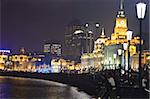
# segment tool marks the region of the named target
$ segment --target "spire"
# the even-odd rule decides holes
[[[102,36],[104,36],[105,35],[104,28],[102,28]]]
[[[105,36],[105,31],[103,27],[102,30],[100,37],[104,38]]]
[[[124,0],[121,0],[120,3],[120,10],[123,10],[124,8]]]
[[[120,8],[118,12],[117,17],[123,17],[124,18],[125,17],[124,4],[124,0],[120,0]]]

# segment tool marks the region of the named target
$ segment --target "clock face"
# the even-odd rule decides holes
[[[119,22],[121,23],[119,24],[124,25],[125,22],[123,20]]]

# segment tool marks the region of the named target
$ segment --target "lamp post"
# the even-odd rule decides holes
[[[89,36],[90,34],[90,39],[89,50],[90,54],[92,52],[92,48],[93,44],[92,40],[93,38],[92,39],[93,32],[92,31],[88,31]]]
[[[111,67],[111,57],[109,57],[108,61],[109,59],[109,70]]]
[[[131,31],[127,31],[127,35],[128,45],[128,75],[131,76],[129,75],[131,67],[130,66],[130,40],[131,42],[133,32]]]
[[[122,49],[118,49],[119,61],[120,68],[119,66],[120,70],[121,69],[121,65],[122,61],[121,59]]]
[[[128,43],[124,43],[123,45],[124,53],[124,70],[128,70],[126,68],[126,51],[128,47]]]
[[[141,69],[142,69],[141,65],[141,61],[142,47],[142,41],[141,43],[142,37],[142,20],[144,19],[146,10],[146,4],[142,2],[140,2],[136,4],[137,16],[139,20],[140,26],[139,25],[140,32],[139,30],[140,34],[139,37],[140,35],[140,37],[139,52],[140,50],[139,57],[139,84],[140,88],[142,83],[141,82],[141,71],[142,73]]]
[[[121,76],[121,67],[122,61],[121,57],[122,53],[122,49],[118,49],[119,61],[119,72],[120,74],[119,75]]]
[[[88,30],[89,24],[87,23],[85,24],[86,32],[86,49],[87,53],[89,53],[89,49],[88,42]]]
[[[116,60],[117,54],[115,54],[113,55],[114,59],[114,64],[116,70]]]

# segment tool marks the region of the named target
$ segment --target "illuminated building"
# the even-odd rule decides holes
[[[127,43],[128,39],[127,41],[127,29],[128,31],[127,23],[127,19],[125,15],[125,12],[123,6],[123,1],[121,0],[122,1],[120,6],[120,10],[118,12],[115,24],[114,33],[110,36],[112,37],[108,39],[105,43],[105,45],[109,46],[108,45],[120,44]],[[131,41],[131,47],[135,46],[135,45],[139,44],[139,37],[133,37]],[[134,54],[132,52],[136,52],[136,48],[131,49],[135,51],[131,51],[131,55],[132,54]]]
[[[51,72],[56,73],[63,72],[67,72],[67,73],[71,71],[80,70],[80,64],[75,64],[75,62],[73,61],[62,59],[52,59],[51,62]]]
[[[77,23],[79,24],[71,24],[71,25],[67,27],[67,33],[65,35],[65,53],[64,53],[67,58],[68,59],[74,60],[77,61],[81,60],[80,59],[80,55],[81,57],[82,53],[92,52],[93,48],[94,39],[93,36],[93,32],[88,30],[88,28],[85,28],[85,27],[80,24],[82,23]]]
[[[94,44],[94,48],[93,53],[86,53],[81,56],[81,63],[82,67],[87,68],[93,67],[94,68],[98,67],[98,66],[104,69],[110,69],[123,68],[127,67],[127,55],[128,57],[127,51],[125,52],[123,52],[123,45],[124,43],[128,43],[127,36],[128,27],[127,24],[127,20],[124,9],[123,4],[123,0],[121,0],[120,7],[119,11],[118,12],[115,23],[114,32],[114,34],[113,32],[109,38],[105,37],[104,32],[104,28],[102,31],[102,35],[96,40]],[[139,38],[140,37],[133,37],[130,42],[130,45],[129,49],[131,58],[132,56],[137,54],[137,45],[140,43]],[[121,54],[120,56],[118,53],[118,49],[122,49]],[[133,66],[133,64],[131,64],[131,69]],[[130,60],[131,63],[134,63],[132,62],[134,61]],[[124,57],[125,55],[125,59]],[[101,70],[100,68],[99,70]]]
[[[142,57],[140,58],[142,58],[141,63],[142,63],[142,67],[144,67],[145,64],[150,64],[150,51],[146,50],[145,49],[142,53]],[[138,71],[139,65],[139,54],[138,53],[132,56],[132,64],[131,62],[132,66],[131,64],[133,70],[136,71]],[[150,68],[150,65],[148,65],[149,67],[147,68]]]
[[[123,55],[121,55],[122,59],[121,57],[121,60],[120,60],[117,50],[122,48],[122,46],[118,44],[119,45],[113,45],[105,46],[104,51],[104,57],[105,55],[104,60],[103,68],[104,70],[107,69],[118,69],[119,68],[119,64],[121,64],[122,67],[124,62],[122,61],[123,59]],[[114,53],[116,55],[114,58]]]
[[[0,69],[4,69],[4,67],[5,63],[8,58],[8,55],[0,55]]]
[[[17,71],[19,70],[20,71],[26,71],[28,64],[27,64],[29,61],[28,57],[29,58],[27,55],[23,55],[19,54],[20,55],[12,55],[11,58],[12,56],[12,60],[14,63],[14,68],[13,66],[14,70],[18,70]]]
[[[26,71],[35,72],[36,70],[36,66],[35,62],[38,61],[40,61],[40,58],[39,57],[29,56],[31,55],[26,55],[25,52],[24,48],[21,48],[20,53],[21,54],[14,54],[10,56],[11,58],[12,63],[13,61],[13,65],[12,69],[15,71]]]
[[[97,71],[102,70],[103,67],[102,67],[104,59],[104,49],[105,45],[104,44],[107,39],[104,32],[104,28],[102,28],[102,33],[101,34],[94,43],[94,49],[92,53],[83,53],[81,57],[81,64],[82,70],[88,71],[90,68],[93,68]]]
[[[81,71],[84,72],[89,72],[90,68],[94,68],[95,64],[94,66],[94,54],[92,53],[84,53],[81,57]]]
[[[128,43],[127,36],[128,27],[127,24],[127,20],[124,9],[123,4],[123,0],[121,0],[121,3],[120,8],[117,15],[115,23],[114,32],[114,34],[113,32],[109,38],[108,38],[104,44],[106,44],[104,45],[108,47],[104,49],[109,50],[108,48],[110,48],[111,49],[112,46],[119,46],[117,45],[121,46],[119,48],[123,49],[122,46],[124,43]],[[130,55],[131,57],[137,53],[137,46],[140,42],[139,37],[133,37],[130,42],[130,49],[129,47]],[[104,63],[106,64],[107,63],[107,65],[110,64],[109,59],[111,60],[112,59],[113,61],[113,53],[109,51],[111,53],[109,53],[105,56],[105,60],[103,61],[108,61]],[[114,47],[112,51],[113,51],[113,52],[118,50],[118,47],[114,48],[116,47]],[[127,53],[125,53],[125,56],[127,60]],[[120,60],[123,60],[123,56],[122,59]],[[109,47],[107,46],[111,46]],[[117,52],[116,53],[117,55]]]
[[[8,60],[8,57],[11,51],[9,50],[0,50],[0,69],[4,69],[6,61]]]
[[[61,56],[62,52],[62,48],[61,44],[55,43],[54,42],[51,46],[51,55],[57,56],[57,57]]]
[[[44,51],[45,55],[46,53],[52,56],[53,57],[60,57],[62,54],[62,45],[60,43],[52,41],[48,42],[50,43],[45,43],[44,46]]]
[[[44,57],[43,57],[41,62],[37,62],[41,64],[39,65],[44,65],[44,64],[48,66],[50,65],[51,67],[51,61],[54,57],[54,60],[56,58],[60,58],[62,54],[62,46],[59,42],[58,44],[58,41],[49,41],[45,43],[44,46],[44,54],[43,52]]]
[[[44,43],[44,51],[43,52],[45,53],[49,53],[51,50],[51,44],[50,43],[46,43],[45,45]]]
[[[64,60],[54,59],[52,59],[51,62],[51,72],[56,73],[62,72],[61,71],[62,65],[63,65],[66,64],[62,61]],[[62,64],[62,63],[63,63],[63,64]]]
[[[98,38],[94,43],[94,51],[93,49],[94,57],[94,65],[96,69],[101,70],[102,68],[102,66],[104,62],[104,47],[105,47],[104,43],[106,42],[107,38],[105,35],[105,32],[103,27],[102,30],[101,34]]]
[[[20,49],[20,54],[25,54],[25,49],[23,48]]]

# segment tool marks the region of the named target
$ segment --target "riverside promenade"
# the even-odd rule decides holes
[[[46,74],[38,73],[22,72],[6,71],[0,71],[0,76],[8,76],[19,77],[32,78],[48,80],[57,82],[69,85],[69,86],[73,86],[78,88],[79,91],[83,91],[95,98],[101,97],[103,99],[107,99],[110,94],[107,92],[110,92],[109,84],[108,83],[105,72],[101,72],[94,74],[73,74],[55,73],[50,73]],[[119,86],[116,86],[115,95],[115,99],[124,99],[128,98],[133,99],[149,99],[149,93],[147,92],[143,89],[136,88],[132,87],[126,87],[122,86],[122,88],[119,84]],[[115,81],[118,82],[120,81]]]

